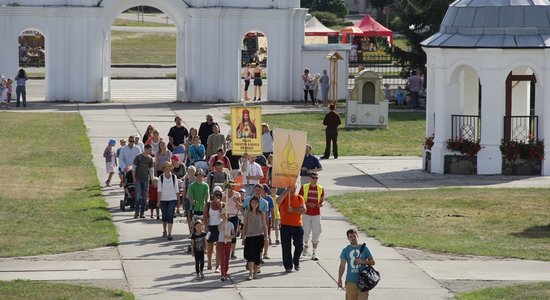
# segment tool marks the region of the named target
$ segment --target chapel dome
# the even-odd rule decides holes
[[[451,48],[550,48],[550,0],[457,0],[450,5],[441,24],[439,32],[422,42],[423,46],[428,47]]]

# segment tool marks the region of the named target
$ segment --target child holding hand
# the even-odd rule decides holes
[[[228,212],[226,207],[223,207],[221,215],[221,222],[218,226],[219,234],[217,246],[217,250],[220,255],[221,265],[220,263],[221,271],[221,282],[228,280],[228,274],[229,260],[231,252],[232,240],[236,235],[234,225],[228,221]]]
[[[157,205],[158,199],[158,194],[157,190],[158,182],[158,178],[154,178],[152,181],[148,191],[149,195],[148,207],[151,211],[151,218],[154,218],[154,211],[156,208],[156,219],[158,220],[160,219],[159,208]]]

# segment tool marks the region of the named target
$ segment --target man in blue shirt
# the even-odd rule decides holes
[[[357,239],[358,235],[356,229],[349,229],[346,233],[348,241],[351,243],[343,249],[340,256],[340,263],[338,275],[338,287],[343,288],[342,278],[347,263],[347,269],[345,282],[346,300],[368,300],[368,291],[362,292],[357,288],[357,283],[361,264],[362,265],[367,265],[374,266],[375,262],[369,249],[366,245],[360,254],[361,246],[358,244]]]
[[[302,185],[310,182],[310,173],[316,173],[320,171],[322,171],[322,167],[318,158],[311,154],[312,148],[312,146],[308,144],[306,147],[304,159],[300,170],[301,182]]]

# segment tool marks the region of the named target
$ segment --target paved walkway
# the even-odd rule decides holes
[[[178,299],[203,293],[228,299],[279,299],[283,297],[325,299],[343,299],[344,292],[335,289],[340,250],[347,244],[345,232],[350,226],[342,216],[328,205],[323,210],[323,232],[319,248],[320,262],[303,259],[301,271],[285,275],[281,262],[281,249],[275,246],[270,247],[270,257],[259,280],[245,281],[244,259],[230,261],[231,280],[222,284],[217,273],[206,272],[206,281],[193,281],[194,267],[193,257],[184,253],[188,243],[186,226],[179,217],[175,225],[175,240],[170,242],[160,238],[161,224],[151,219],[133,220],[133,212],[121,212],[118,208],[122,193],[120,188],[113,187],[102,190],[120,235],[120,246],[106,250],[114,256],[87,261],[75,256],[62,259],[52,256],[45,258],[56,262],[45,262],[43,257],[0,260],[0,280],[23,278],[38,280],[74,280],[78,282],[98,278],[125,282],[138,299]],[[428,258],[408,259],[393,248],[382,247],[378,241],[361,235],[361,241],[367,242],[377,262],[377,268],[382,274],[382,282],[371,294],[371,299],[446,299],[454,296],[437,282],[448,280],[497,280],[513,282],[519,281],[550,280],[550,263],[509,259],[470,258],[462,260]],[[353,191],[428,188],[444,186],[514,187],[549,186],[549,177],[455,176],[422,173],[420,157],[342,157],[337,160],[324,160],[320,181],[327,189],[328,196]],[[33,103],[28,110],[45,111],[80,112],[87,127],[99,179],[102,183],[105,177],[102,152],[108,139],[125,137],[143,131],[150,122],[166,135],[175,115],[183,117],[186,127],[197,127],[204,119],[205,114],[210,113],[226,133],[230,129],[223,116],[228,113],[230,105],[207,105],[183,103],[105,103],[84,105]],[[304,105],[270,105],[264,105],[264,112],[271,113],[295,112],[306,109]],[[236,252],[242,258],[242,246]]]

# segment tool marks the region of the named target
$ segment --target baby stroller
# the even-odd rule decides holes
[[[202,169],[206,176],[209,172],[209,163],[205,160],[197,160],[191,165],[195,166],[196,170]]]
[[[135,186],[133,181],[133,177],[132,170],[130,170],[125,173],[124,180],[124,199],[120,200],[120,207],[121,211],[125,211],[126,210],[126,206],[130,206],[130,208],[134,208],[135,199],[136,195]]]

